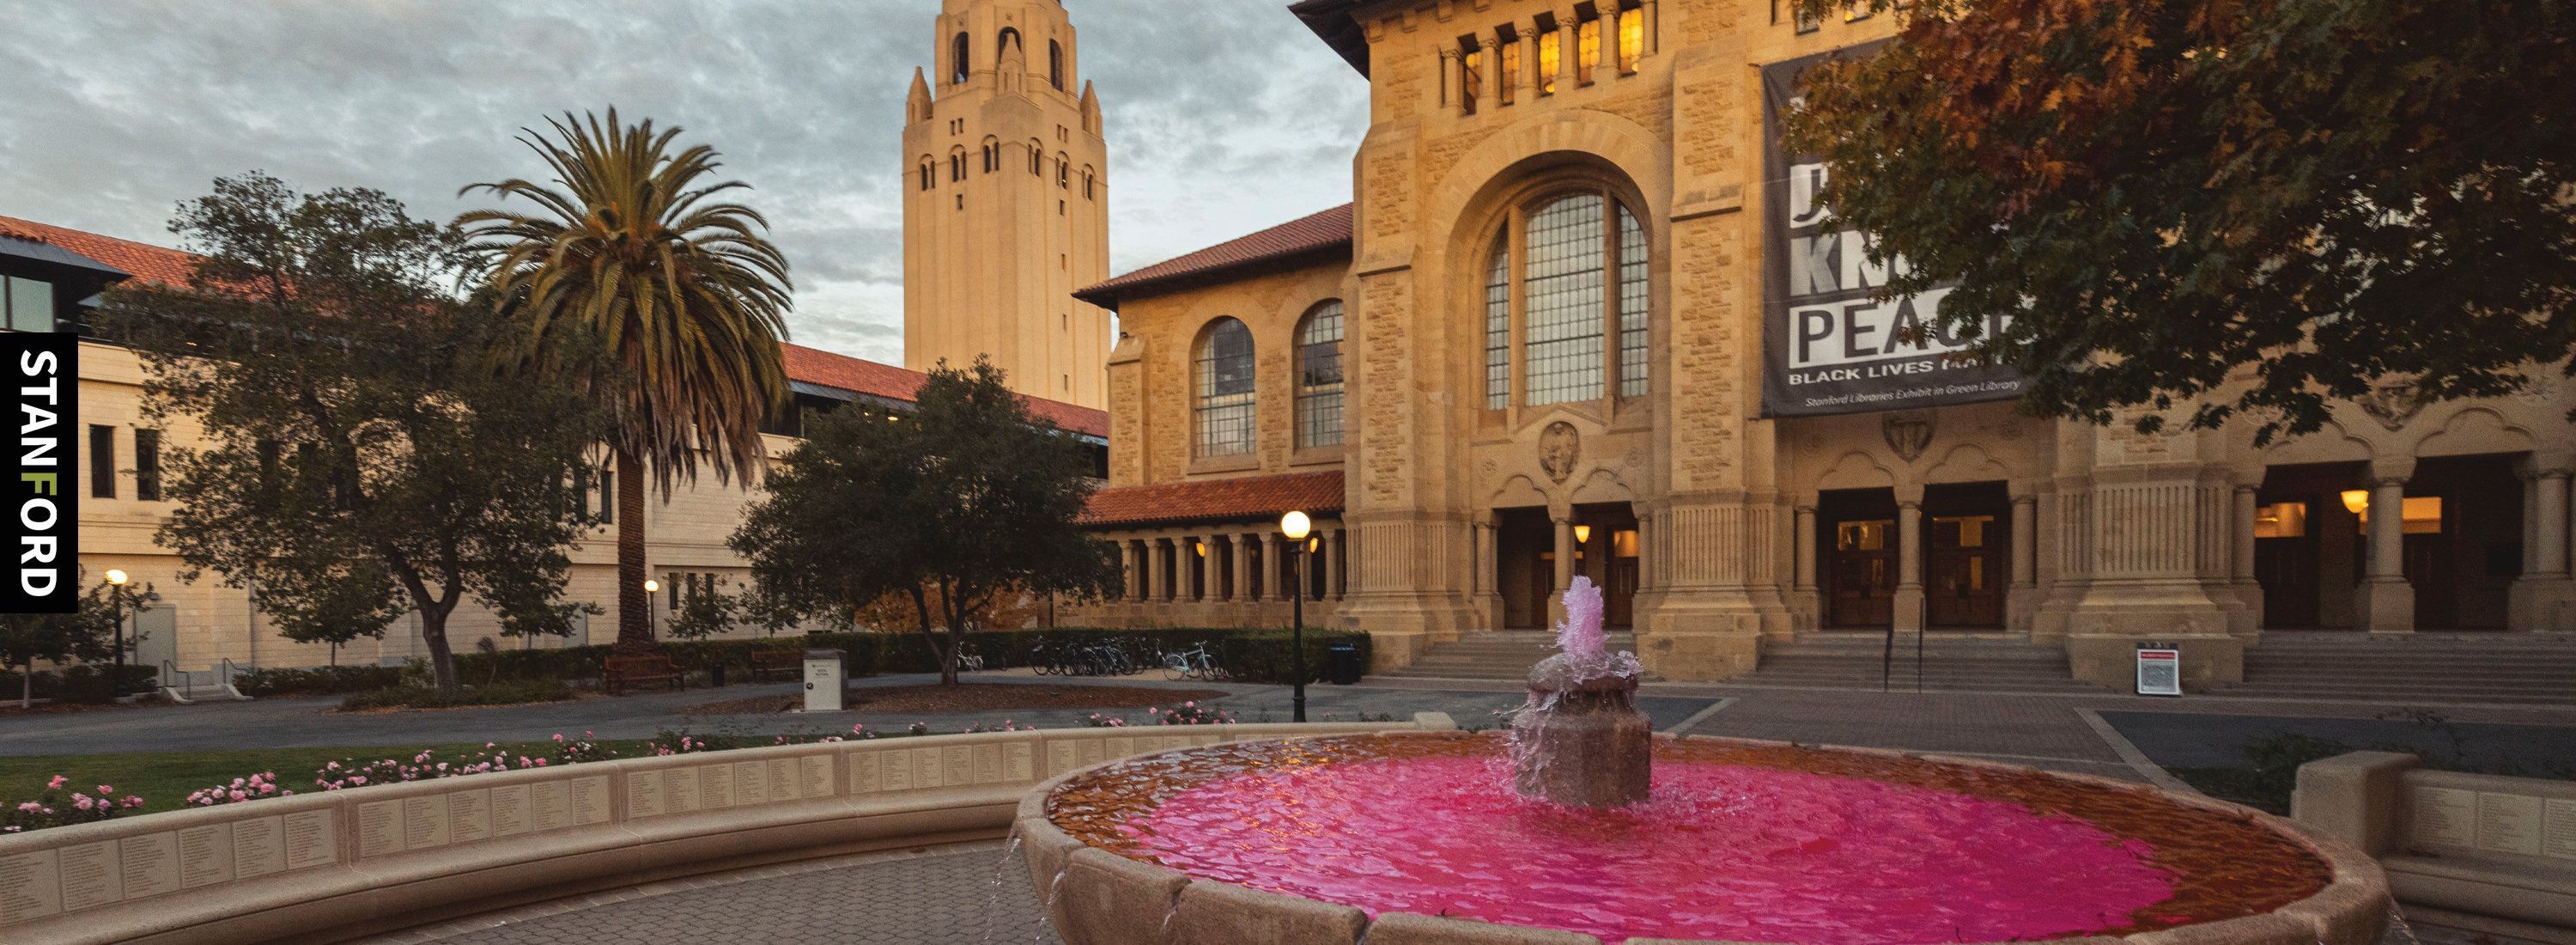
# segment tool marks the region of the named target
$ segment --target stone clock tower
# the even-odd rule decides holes
[[[916,72],[907,102],[904,141],[905,367],[926,371],[942,359],[960,366],[987,355],[1021,393],[1097,408],[1105,407],[1105,362],[1111,341],[1109,312],[1074,299],[1071,292],[1108,278],[1107,165],[1099,100],[1080,74],[1076,33],[1060,0],[945,0],[937,20],[935,68]]]

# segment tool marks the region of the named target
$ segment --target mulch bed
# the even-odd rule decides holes
[[[1096,709],[1177,706],[1186,701],[1205,701],[1229,695],[1225,691],[1121,686],[984,683],[953,686],[927,685],[852,688],[845,690],[844,705],[850,710],[897,713],[936,713],[1048,709]],[[802,706],[802,694],[768,696],[696,705],[683,711],[690,714],[771,714],[791,711]]]

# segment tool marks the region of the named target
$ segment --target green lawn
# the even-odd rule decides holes
[[[92,793],[101,783],[115,787],[118,796],[139,795],[145,799],[144,813],[181,809],[190,792],[263,771],[276,771],[281,788],[302,793],[314,792],[313,775],[325,762],[355,758],[361,761],[411,757],[427,747],[445,761],[466,750],[481,751],[484,743],[458,743],[429,746],[289,748],[151,753],[0,757],[0,804],[11,806],[42,794],[46,782],[57,773],[70,778],[65,790]],[[641,755],[645,740],[593,742],[621,758]],[[554,746],[550,743],[502,743],[513,753],[550,754]]]

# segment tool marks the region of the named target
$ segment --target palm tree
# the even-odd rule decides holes
[[[609,400],[617,418],[608,448],[615,462],[619,648],[650,648],[644,520],[647,474],[667,502],[677,481],[694,481],[703,460],[721,484],[748,477],[767,461],[759,429],[788,399],[781,348],[792,287],[783,255],[763,237],[769,223],[749,206],[710,199],[745,183],[706,181],[719,166],[713,149],[698,144],[672,154],[677,127],[656,133],[652,122],[622,126],[613,108],[604,117],[549,119],[555,140],[527,128],[521,139],[553,168],[555,188],[520,179],[464,187],[533,201],[537,213],[479,209],[457,219],[478,259],[482,289],[523,329],[492,352],[501,368],[573,378]]]

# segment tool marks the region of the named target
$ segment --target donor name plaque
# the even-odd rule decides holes
[[[2023,393],[2023,378],[2009,367],[1979,365],[1965,357],[1972,340],[1939,321],[1940,305],[1951,289],[1944,284],[1913,295],[1881,297],[1891,277],[1905,273],[1904,259],[1871,260],[1871,243],[1863,232],[1845,227],[1820,200],[1830,169],[1816,156],[1787,154],[1781,143],[1782,118],[1801,107],[1799,81],[1809,69],[1834,59],[1869,55],[1881,45],[1873,43],[1764,66],[1763,309],[1764,370],[1763,415],[1779,417],[1864,413],[2016,399]],[[1986,336],[2003,326],[1998,322],[1984,326]]]

